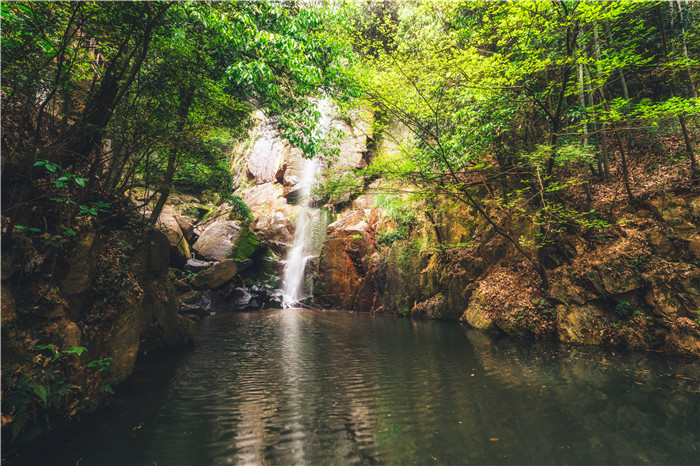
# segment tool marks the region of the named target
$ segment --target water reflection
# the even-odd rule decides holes
[[[359,314],[288,310],[214,316],[203,321],[196,350],[176,356],[176,366],[147,374],[165,381],[161,388],[146,389],[140,375],[120,391],[119,409],[77,432],[41,446],[49,455],[32,448],[9,460],[23,464],[75,464],[79,458],[83,464],[363,464],[385,463],[452,464],[518,463],[561,464],[646,463],[695,464],[700,456],[700,371],[697,364],[644,353],[620,353],[588,348],[556,350],[550,346],[491,336],[450,323],[398,320]]]

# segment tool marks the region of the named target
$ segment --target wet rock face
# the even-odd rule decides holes
[[[367,295],[372,290],[361,286],[367,277],[372,255],[376,250],[374,245],[373,232],[367,221],[366,211],[354,211],[328,226],[327,233],[327,239],[323,245],[316,284],[319,300],[332,307],[338,307],[346,309],[354,309],[357,301],[372,303],[372,297]]]
[[[267,243],[274,253],[281,257],[285,256],[286,252],[293,242],[295,227],[290,218],[279,211],[259,216],[254,222],[252,226],[253,229],[261,240]]]
[[[241,190],[240,194],[251,209],[256,219],[252,226],[254,231],[262,241],[267,242],[271,250],[279,256],[284,257],[293,241],[295,228],[294,219],[299,210],[296,198],[299,192],[304,162],[303,152],[282,139],[274,120],[259,114],[259,125],[251,133],[252,146],[240,157],[244,157],[247,181],[254,181],[254,186]],[[337,111],[331,109],[330,127],[336,135],[331,143],[339,152],[326,176],[333,177],[344,171],[350,171],[366,166],[367,141],[372,135],[372,114],[367,111],[356,111],[348,115],[341,116]]]
[[[216,221],[208,226],[202,233],[193,246],[193,248],[196,252],[207,260],[222,261],[228,259],[233,250],[234,244],[241,228],[234,221]]]
[[[284,162],[279,171],[277,176],[277,180],[282,183],[285,188],[284,191],[284,195],[287,196],[289,192],[297,189],[297,185],[301,181],[303,164],[303,159],[302,150],[295,148],[291,148],[285,155]]]
[[[667,225],[644,219],[607,237],[604,243],[592,241],[583,235],[568,234],[556,248],[557,259],[549,263],[550,289],[543,289],[536,275],[512,249],[483,225],[467,223],[465,212],[441,221],[447,225],[442,232],[448,243],[477,237],[474,247],[451,248],[442,253],[417,246],[427,238],[430,245],[431,230],[417,225],[409,238],[395,241],[391,246],[376,244],[376,238],[386,230],[374,211],[354,210],[329,226],[316,281],[316,301],[319,305],[385,314],[460,320],[476,328],[577,344],[610,345],[688,355],[700,356],[700,270],[691,263],[697,258],[697,232],[687,235]],[[685,209],[677,217],[688,222],[687,205],[679,201],[677,205]],[[465,225],[454,225],[461,218]]]
[[[248,160],[247,168],[249,177],[254,178],[257,184],[275,181],[277,176],[279,166],[288,148],[283,142],[278,139],[278,135],[271,131],[267,131],[258,138],[253,145],[252,153]]]
[[[288,204],[283,195],[284,188],[281,184],[266,183],[243,190],[242,195],[256,218],[251,226],[253,231],[260,239],[268,244],[274,253],[284,258],[287,248],[293,243],[295,227],[294,220],[300,207]]]
[[[51,345],[58,352],[73,347],[85,347],[87,356],[72,355],[51,365],[52,381],[64,380],[83,388],[79,402],[85,402],[84,414],[95,409],[106,394],[99,388],[119,383],[130,376],[140,355],[168,346],[191,341],[194,331],[193,322],[178,315],[179,303],[168,275],[170,245],[165,234],[158,230],[142,232],[106,230],[100,234],[92,231],[80,239],[66,259],[63,280],[59,281],[59,287],[51,286],[40,280],[25,280],[22,288],[5,280],[2,285],[3,355],[4,375],[33,377],[38,376],[31,360],[26,357],[35,345]],[[70,396],[57,398],[54,406],[67,417],[52,416],[52,427],[56,427],[73,416]],[[21,402],[29,404],[16,409],[35,409],[40,416],[46,405],[29,398]],[[106,370],[98,373],[87,364],[92,360],[108,360]],[[29,304],[36,301],[38,295],[45,304],[37,308]],[[13,425],[20,432],[23,425]]]

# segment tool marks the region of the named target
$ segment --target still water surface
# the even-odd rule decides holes
[[[700,464],[700,368],[692,361],[674,360],[652,354],[583,348],[557,349],[508,338],[498,338],[451,323],[386,318],[342,312],[284,310],[211,316],[201,323],[195,348],[146,360],[133,380],[119,389],[116,401],[96,418],[66,434],[34,446],[9,461],[14,464],[129,465],[292,464]]]

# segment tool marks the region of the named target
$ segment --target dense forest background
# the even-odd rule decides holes
[[[536,213],[532,220],[540,228],[539,247],[568,222],[598,227],[610,224],[595,204],[612,198],[635,207],[644,207],[645,192],[661,183],[697,180],[698,9],[692,2],[529,2],[479,3],[334,2],[309,5],[294,2],[162,3],[9,3],[3,6],[3,220],[6,234],[17,227],[41,237],[53,254],[81,228],[136,208],[125,204],[123,193],[135,187],[147,188],[158,205],[150,217],[155,220],[171,189],[213,190],[229,196],[233,185],[221,148],[245,134],[255,107],[277,115],[287,137],[311,158],[322,147],[312,131],[319,116],[311,97],[325,94],[345,103],[358,98],[384,116],[398,118],[414,132],[416,146],[400,160],[373,167],[373,175],[413,181],[425,194],[444,193],[483,210],[485,201],[474,200],[467,187],[482,182],[490,192],[489,201],[515,215]],[[520,251],[546,281],[535,251]],[[493,225],[520,248],[506,227]],[[583,196],[573,196],[565,189],[583,187]]]

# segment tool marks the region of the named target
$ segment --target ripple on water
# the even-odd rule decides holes
[[[74,464],[79,457],[83,464],[339,464],[527,463],[564,464],[616,463],[691,464],[697,462],[700,443],[700,370],[695,364],[643,353],[623,353],[588,348],[560,349],[483,334],[454,324],[382,318],[359,314],[288,310],[214,316],[201,322],[196,348],[169,364],[150,368],[148,385],[139,384],[140,374],[119,390],[120,402],[131,408],[125,413],[101,418],[77,433],[24,452],[15,463]]]

